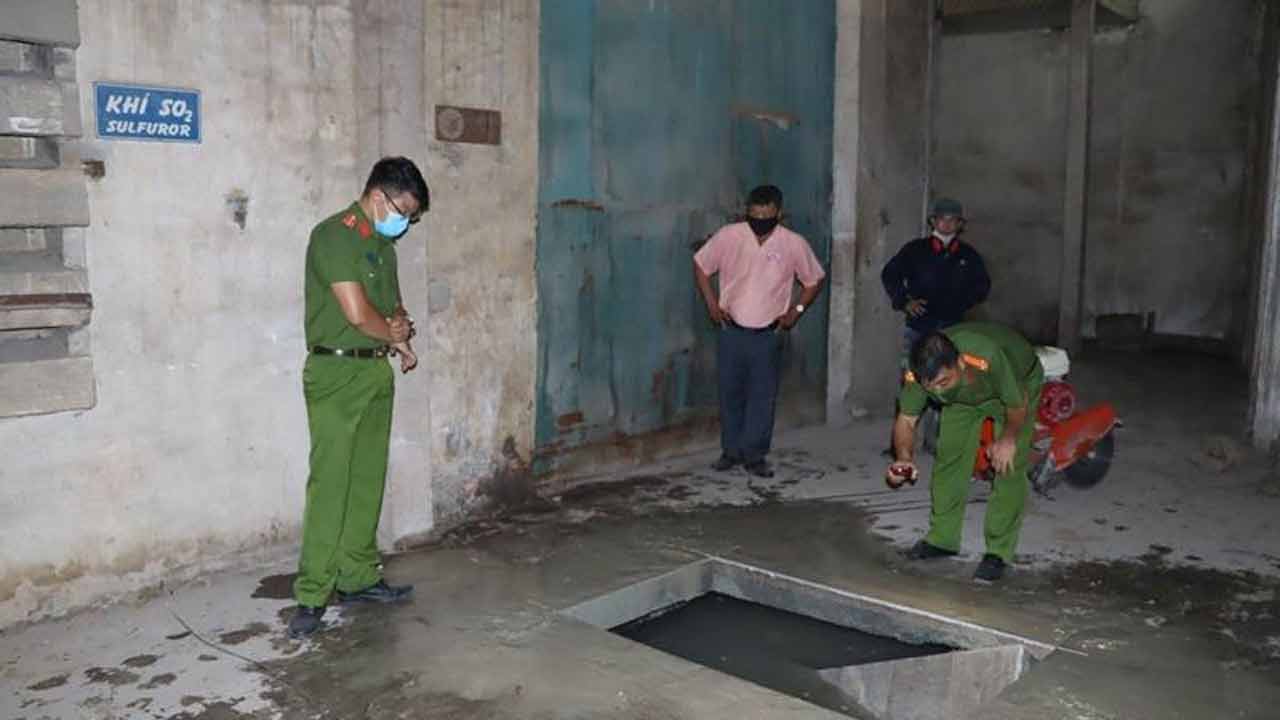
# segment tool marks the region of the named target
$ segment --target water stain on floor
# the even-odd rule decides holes
[[[114,686],[121,686],[134,683],[139,679],[139,675],[128,671],[115,668],[91,667],[83,673],[90,683],[102,683]]]
[[[767,487],[753,484],[749,484],[748,489],[764,503],[769,503],[778,502],[781,498],[781,493],[777,490],[771,487]]]
[[[563,504],[578,504],[594,502],[606,497],[629,497],[638,491],[666,486],[670,482],[666,478],[654,475],[636,475],[620,481],[608,481],[585,483],[577,485],[568,489],[558,497]]]
[[[236,645],[241,644],[253,638],[267,634],[271,632],[271,628],[267,624],[260,622],[254,622],[241,629],[224,633],[219,636],[219,642],[224,645]]]
[[[250,596],[254,599],[289,599],[293,597],[292,590],[293,584],[296,577],[296,573],[271,575],[260,579],[258,586]]]
[[[46,679],[30,685],[27,689],[35,691],[41,691],[53,689],[65,685],[69,678],[69,674],[61,674]]]
[[[159,656],[152,654],[143,654],[130,657],[122,661],[122,665],[132,668],[138,668],[147,667],[154,664],[159,660]]]
[[[163,687],[171,684],[177,680],[177,675],[173,673],[164,673],[156,675],[149,679],[146,683],[139,685],[140,689],[148,690]]]
[[[668,498],[679,501],[685,500],[698,494],[697,492],[686,485],[677,485],[669,489],[666,494]]]
[[[225,702],[220,701],[204,704],[198,712],[189,712],[185,711],[165,717],[165,720],[249,720],[257,716],[241,713],[235,709],[235,704],[239,701]]]

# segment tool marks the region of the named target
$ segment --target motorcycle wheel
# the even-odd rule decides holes
[[[1070,485],[1077,488],[1087,488],[1092,487],[1100,482],[1108,472],[1115,452],[1115,445],[1114,432],[1110,432],[1104,436],[1091,448],[1090,452],[1062,471],[1065,481]]]

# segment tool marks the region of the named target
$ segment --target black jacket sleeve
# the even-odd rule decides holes
[[[894,310],[902,310],[905,306],[908,298],[905,279],[904,275],[907,263],[904,257],[910,247],[910,243],[893,256],[884,267],[881,274],[882,284],[891,301]]]
[[[966,305],[966,311],[985,301],[990,293],[991,281],[983,259],[976,249],[970,248],[970,257],[972,280],[968,301]]]

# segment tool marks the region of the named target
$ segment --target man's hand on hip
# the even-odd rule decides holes
[[[793,306],[788,311],[777,318],[777,323],[782,330],[790,330],[795,326],[802,314]]]
[[[903,311],[910,317],[915,318],[923,317],[926,313],[927,300],[918,298],[909,300]]]
[[[708,304],[708,314],[713,324],[719,326],[723,326],[728,319],[728,314],[720,307],[718,303]]]

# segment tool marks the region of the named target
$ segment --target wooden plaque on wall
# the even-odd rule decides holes
[[[501,116],[500,111],[461,107],[438,105],[435,111],[435,131],[437,140],[448,142],[500,145],[501,140]]]

